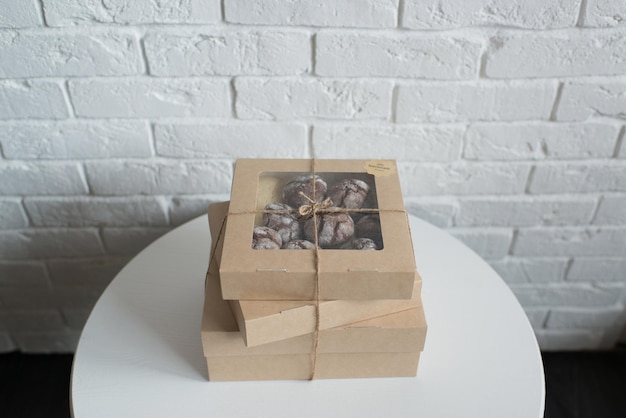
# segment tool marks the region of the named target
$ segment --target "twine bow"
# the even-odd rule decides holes
[[[308,200],[309,204],[302,205],[297,209],[301,217],[309,218],[314,214],[319,212],[332,206],[333,204],[332,200],[329,197],[320,202],[318,202],[311,198],[301,191],[300,190],[299,194]]]

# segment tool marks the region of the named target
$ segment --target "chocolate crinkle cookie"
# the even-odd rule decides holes
[[[378,249],[382,249],[383,247],[381,227],[380,222],[380,218],[378,214],[371,214],[362,217],[356,222],[355,226],[356,236],[359,238],[367,238],[371,239],[375,242]]]
[[[355,226],[353,221],[349,214],[342,212],[330,212],[317,216],[317,235],[319,248],[331,248],[342,244],[349,240],[354,236]],[[315,241],[315,223],[313,218],[309,218],[304,225],[304,233],[306,238],[311,241]]]
[[[368,238],[357,238],[349,241],[342,245],[340,249],[368,250],[377,250],[377,246],[373,240]]]
[[[315,245],[311,242],[306,240],[294,240],[284,243],[281,249],[315,249]]]
[[[306,175],[293,178],[283,187],[283,199],[286,204],[296,208],[311,203],[306,197],[301,195],[300,192],[312,199],[320,203],[324,198],[327,190],[327,183],[318,176],[315,176],[315,193],[313,189],[313,175]]]
[[[330,188],[328,192],[328,197],[331,199],[333,206],[341,207],[351,209],[358,209],[362,208],[370,190],[370,186],[364,181],[357,179],[344,179]]]
[[[281,203],[270,203],[264,209],[268,211],[276,211],[278,212],[266,213],[263,214],[263,219],[264,225],[277,231],[281,237],[282,242],[286,242],[301,239],[301,226],[297,218],[297,213],[288,205]]]
[[[282,240],[278,232],[268,227],[255,227],[253,231],[252,248],[256,250],[261,249],[280,249],[282,245]]]

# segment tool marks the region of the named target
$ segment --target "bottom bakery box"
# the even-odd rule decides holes
[[[246,347],[228,302],[221,299],[218,269],[212,264],[207,275],[205,298],[201,335],[204,353],[207,361],[209,380],[219,381],[308,379],[312,377],[312,365],[315,357],[315,378],[395,377],[416,375],[419,357],[424,345],[426,334],[426,321],[421,307],[349,325],[319,331],[317,352],[314,356],[315,334],[313,333],[253,347]]]

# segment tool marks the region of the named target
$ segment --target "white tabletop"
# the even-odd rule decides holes
[[[423,300],[429,327],[426,344],[416,378],[397,378],[291,381],[241,382],[208,382],[200,338],[204,278],[208,263],[210,240],[206,216],[187,223],[160,238],[137,256],[118,274],[97,303],[84,329],[74,360],[71,392],[74,416],[78,418],[105,417],[366,417],[537,417],[543,416],[545,394],[542,361],[536,340],[526,316],[512,293],[497,274],[478,256],[460,242],[434,226],[411,216],[410,222],[418,270],[423,278]]]

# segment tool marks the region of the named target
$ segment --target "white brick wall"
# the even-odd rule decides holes
[[[24,204],[31,220],[32,225],[38,227],[83,226],[120,226],[149,225],[167,225],[167,203],[163,197],[98,197],[90,198],[86,197],[70,198],[63,197],[57,198],[42,197],[38,198],[25,198]]]
[[[151,157],[152,151],[149,124],[144,121],[126,120],[95,120],[91,121],[77,120],[49,121],[28,121],[0,123],[0,142],[5,158],[18,160],[41,159],[81,159],[131,157]]]
[[[37,26],[41,25],[39,5],[37,0],[26,0],[17,2],[12,0],[0,0],[0,9],[3,13],[0,13],[0,28],[17,28]]]
[[[407,32],[396,32],[382,35],[378,33],[367,35],[357,31],[348,33],[321,32],[316,38],[316,73],[321,76],[342,76],[357,77],[378,76],[438,79],[471,79],[478,73],[479,58],[482,48],[482,42],[470,40],[466,37],[435,34],[431,35],[418,34]]]
[[[154,23],[219,23],[221,13],[218,0],[164,0],[157,2],[149,0],[135,0],[131,2],[124,0],[111,0],[104,3],[98,0],[67,0],[63,1],[51,0],[41,0],[44,6],[46,21],[49,26],[93,25],[95,23],[133,24]]]
[[[626,236],[626,227],[550,227],[536,228],[520,229],[512,251],[512,255],[524,256],[624,256],[623,247]]]
[[[25,262],[17,261],[5,261],[0,263],[0,286],[31,287],[44,287],[48,285],[48,278],[44,264],[37,261],[29,261]]]
[[[277,120],[294,119],[377,119],[388,120],[391,112],[391,103],[392,83],[388,81],[372,80],[321,79],[305,77],[303,78],[239,78],[235,79],[236,101],[236,115],[243,119]]]
[[[419,29],[446,29],[475,26],[509,26],[532,29],[549,29],[571,27],[575,25],[579,10],[578,1],[562,0],[475,0],[468,1],[449,0],[405,0],[403,26],[408,28]]]
[[[568,81],[564,83],[562,94],[556,114],[556,119],[560,121],[570,121],[585,120],[595,117],[605,117],[623,119],[626,112],[626,103],[623,99],[626,92],[626,81],[622,77],[611,80],[592,82]]]
[[[558,193],[624,192],[626,192],[626,162],[605,160],[582,163],[556,163],[549,165],[536,165],[529,188],[530,193],[534,194],[547,193],[551,194]]]
[[[565,225],[589,223],[596,207],[598,201],[593,197],[545,197],[535,198],[524,196],[515,196],[508,198],[500,198],[496,200],[492,197],[470,198],[459,199],[459,208],[456,220],[456,225],[463,226],[513,226],[517,227],[541,225]]]
[[[31,229],[0,231],[0,251],[6,259],[21,259],[55,257],[94,256],[104,254],[98,230],[94,228],[29,228]]]
[[[222,160],[195,160],[182,162],[174,160],[147,160],[143,161],[135,160],[125,161],[106,161],[90,162],[85,166],[90,189],[98,195],[125,195],[148,194],[179,194],[228,193],[230,189],[232,167],[230,163]]]
[[[230,115],[230,99],[229,84],[227,79],[170,79],[139,78],[135,79],[101,79],[73,80],[69,82],[70,96],[77,116],[89,118],[98,117],[110,118],[115,117],[127,118],[186,117],[224,117]]]
[[[27,226],[28,222],[19,199],[2,199],[0,202],[0,228],[5,229],[23,228]]]
[[[621,126],[602,123],[575,123],[569,124],[549,122],[545,123],[525,123],[478,123],[470,125],[467,129],[464,156],[468,160],[541,160],[545,159],[556,160],[599,158],[609,158],[613,156]]]
[[[598,27],[610,27],[624,25],[626,22],[626,4],[618,0],[587,0],[585,17],[584,22],[585,26]]]
[[[75,195],[87,193],[87,187],[83,179],[81,165],[73,162],[16,162],[3,162],[0,174],[0,194],[5,195]]]
[[[347,0],[314,2],[303,0],[133,0],[0,0],[0,352],[16,349],[36,352],[73,351],[88,313],[106,285],[132,256],[172,227],[205,212],[208,203],[228,198],[235,158],[397,158],[408,212],[442,227],[486,258],[519,297],[543,349],[590,349],[611,347],[626,322],[626,23],[626,6],[618,0]]]
[[[558,85],[553,81],[523,81],[509,82],[476,81],[472,82],[403,83],[399,85],[396,109],[397,123],[417,122],[426,123],[485,121],[542,120],[549,119]]]
[[[510,284],[531,283],[546,283],[563,281],[568,264],[568,258],[564,257],[558,258],[541,257],[529,258],[506,257],[501,259],[490,261],[491,266]]]
[[[374,155],[385,158],[426,162],[438,161],[442,162],[458,160],[461,152],[465,127],[461,125],[396,125],[392,124],[384,125],[349,125],[333,123],[334,124],[317,124],[313,126],[313,155],[317,158],[331,158],[341,155],[350,155],[356,158],[368,158]]]
[[[488,77],[499,78],[515,78],[602,75],[620,75],[626,71],[626,32],[614,32],[583,30],[569,30],[560,32],[551,32],[545,35],[500,34],[492,39],[493,48],[487,56],[485,72]]]
[[[206,213],[208,205],[212,203],[227,201],[230,197],[228,193],[221,195],[200,196],[196,195],[192,196],[181,196],[172,198],[169,208],[169,214],[171,223],[175,225],[179,225],[196,217],[199,215]]]
[[[310,69],[311,46],[310,35],[304,31],[271,30],[255,31],[230,30],[217,32],[213,30],[188,34],[150,33],[143,39],[149,68],[152,75],[159,76],[237,75],[287,75],[307,73]]]
[[[456,194],[454,195],[497,194],[516,194],[523,193],[531,166],[527,164],[511,164],[491,163],[477,164],[461,162],[448,164],[435,164],[431,163],[415,164],[403,162],[399,164],[403,192],[410,196]]]
[[[626,276],[626,259],[622,258],[609,258],[605,257],[591,258],[586,258],[580,257],[574,259],[567,274],[567,281],[606,282],[618,282],[623,280]]]
[[[329,27],[393,28],[397,25],[398,0],[340,0],[328,2],[312,2],[305,0],[295,0],[287,3],[280,0],[229,0],[224,2],[224,12],[226,22],[256,25],[295,25]]]
[[[20,79],[12,80],[0,80],[0,119],[20,119],[24,118],[59,119],[66,118],[69,114],[63,88],[60,83],[53,81],[30,80]]]
[[[157,123],[154,129],[156,152],[158,156],[180,158],[247,158],[303,158],[308,155],[307,151],[308,137],[306,124],[287,123],[283,124],[269,123],[232,123]],[[260,140],[267,145],[262,148],[258,146]]]
[[[142,64],[140,56],[138,43],[134,36],[111,32],[105,32],[92,35],[37,32],[12,32],[0,32],[0,77],[6,78],[15,77],[81,76],[91,76],[95,75],[108,76],[138,74],[142,72]]]

